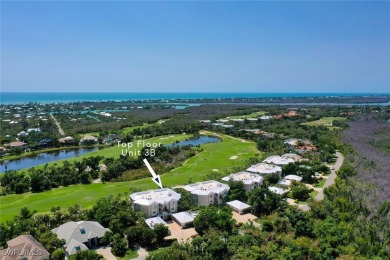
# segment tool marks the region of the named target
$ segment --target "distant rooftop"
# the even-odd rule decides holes
[[[273,155],[275,156],[270,156],[263,161],[263,162],[278,165],[286,165],[290,163],[294,163],[295,162],[294,160],[290,158],[277,155]]]
[[[253,165],[248,168],[247,167],[247,171],[257,173],[264,174],[268,174],[279,173],[282,171],[281,167],[280,167],[276,165],[265,163],[260,163]]]
[[[187,185],[183,187],[186,190],[194,194],[197,194],[202,195],[207,194],[211,192],[218,193],[223,191],[227,189],[228,190],[231,188],[227,185],[214,180],[209,180],[211,181],[200,182],[192,184]]]
[[[263,178],[260,175],[244,171],[233,174],[232,174],[221,179],[228,182],[231,179],[235,181],[241,181],[245,184],[250,184],[254,182],[262,182]]]

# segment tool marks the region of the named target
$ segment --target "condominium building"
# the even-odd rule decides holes
[[[222,180],[227,181],[231,180],[236,181],[242,181],[244,184],[244,188],[246,192],[249,192],[262,185],[263,181],[263,177],[258,174],[242,171],[222,178]]]
[[[164,213],[172,213],[177,212],[178,204],[179,199],[180,200],[181,196],[180,194],[168,188],[152,190],[134,193],[130,196],[133,206],[135,210],[144,212],[146,218],[149,218],[161,215],[164,217]]]
[[[251,165],[248,169],[247,167],[246,171],[260,174],[264,175],[271,174],[278,174],[280,175],[282,171],[281,167],[273,164],[263,163],[257,163],[259,164]]]
[[[287,157],[276,155],[272,156],[270,156],[263,161],[264,162],[270,164],[279,165],[281,166],[286,165],[290,163],[294,163],[295,162],[294,159]]]
[[[209,180],[211,181],[200,182],[184,186],[183,188],[188,191],[193,195],[193,200],[195,205],[200,206],[218,205],[222,203],[224,198],[226,197],[229,191],[230,187],[227,185],[214,180]]]

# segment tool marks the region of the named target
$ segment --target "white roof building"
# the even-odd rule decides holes
[[[246,169],[247,171],[255,173],[264,174],[280,174],[282,171],[281,167],[276,165],[265,163],[259,163],[254,165],[253,165]]]
[[[283,180],[282,180],[278,183],[281,185],[287,186],[290,186],[293,181],[300,182],[302,181],[302,177],[295,175],[288,175],[284,177]]]
[[[303,157],[297,154],[291,153],[288,153],[284,154],[280,157],[289,158],[295,161],[295,162],[300,161],[304,158]]]
[[[177,204],[181,197],[181,195],[173,190],[168,188],[163,188],[165,189],[160,189],[144,191],[131,194],[130,197],[132,201],[135,210],[144,212],[147,218],[154,217],[162,213],[163,211],[171,213],[173,212],[177,212]]]
[[[288,175],[283,178],[287,180],[300,182],[302,181],[302,177],[298,176],[299,175],[295,175],[291,174],[293,175]]]
[[[251,206],[245,203],[238,200],[234,200],[234,201],[227,202],[226,204],[235,211],[239,213],[240,214],[242,214],[249,210],[251,207]]]
[[[263,162],[271,164],[280,165],[286,165],[290,163],[294,163],[295,162],[294,160],[290,158],[277,155],[273,155],[275,156],[270,156],[263,161]]]
[[[163,224],[164,226],[168,226],[166,222],[160,217],[155,217],[151,218],[145,219],[145,223],[151,228],[153,229],[154,227],[154,225],[159,224]]]
[[[185,212],[181,212],[173,214],[172,215],[172,219],[183,228],[190,226],[193,222],[195,217],[190,213],[187,211],[183,211]]]
[[[88,250],[87,244],[90,247],[94,245],[98,245],[98,239],[103,237],[106,231],[109,231],[109,229],[105,228],[99,223],[95,221],[81,221],[77,222],[71,221],[51,230],[56,234],[59,239],[64,239],[66,242],[65,246],[64,246],[68,256],[75,254],[80,251]]]
[[[41,132],[40,128],[31,128],[27,129],[27,131],[28,133],[33,132]]]
[[[218,204],[222,203],[224,197],[226,197],[230,188],[228,185],[219,182],[214,180],[209,180],[211,181],[200,182],[184,186],[183,188],[188,191],[193,195],[195,205],[200,206],[206,206]]]
[[[234,174],[229,174],[231,175],[222,178],[222,180],[227,181],[231,180],[236,181],[241,181],[244,183],[244,187],[247,192],[249,192],[258,187],[262,185],[263,181],[264,178],[261,176],[257,174],[244,171],[243,172],[239,172]]]
[[[270,191],[279,195],[282,195],[288,192],[288,190],[282,189],[277,187],[271,186],[273,187],[268,187],[268,188]]]
[[[299,141],[301,141],[301,139],[293,138],[289,138],[291,139],[287,139],[283,142],[286,144],[293,146],[297,146]]]

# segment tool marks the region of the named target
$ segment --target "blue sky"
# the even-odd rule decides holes
[[[57,91],[194,92],[390,92],[390,6],[390,2],[141,2],[29,2],[10,1],[1,3],[1,91]]]

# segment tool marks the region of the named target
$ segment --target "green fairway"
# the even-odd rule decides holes
[[[40,193],[29,193],[13,195],[8,195],[0,198],[1,223],[8,220],[20,212],[20,208],[27,207],[31,210],[36,210],[40,213],[49,212],[52,206],[61,206],[63,209],[76,204],[80,204],[84,208],[90,208],[99,198],[118,193],[129,192],[131,187],[143,190],[158,188],[158,186],[149,178],[127,182],[103,183],[83,185],[75,185],[56,189]],[[247,141],[225,135],[219,135],[223,141],[219,143],[210,143],[202,145],[204,151],[187,160],[182,166],[177,168],[172,171],[161,176],[162,182],[165,187],[180,185],[186,184],[190,178],[194,181],[201,181],[208,174],[217,168],[219,173],[236,166],[244,166],[248,158],[252,157],[259,153],[254,142]],[[210,132],[202,132],[202,134],[213,134]]]
[[[315,126],[319,126],[323,125],[324,126],[332,126],[333,121],[342,120],[346,120],[346,118],[344,117],[324,117],[318,120],[308,122],[304,123],[302,123],[302,125]]]
[[[136,129],[141,129],[146,128],[152,126],[163,124],[166,121],[170,119],[161,119],[154,123],[145,123],[142,125],[130,127],[126,127],[122,129],[123,134],[126,134],[131,133]]]
[[[254,112],[250,114],[237,116],[231,116],[224,118],[227,119],[239,119],[256,118],[262,116],[266,114],[266,112],[262,111],[257,111],[259,112]]]

